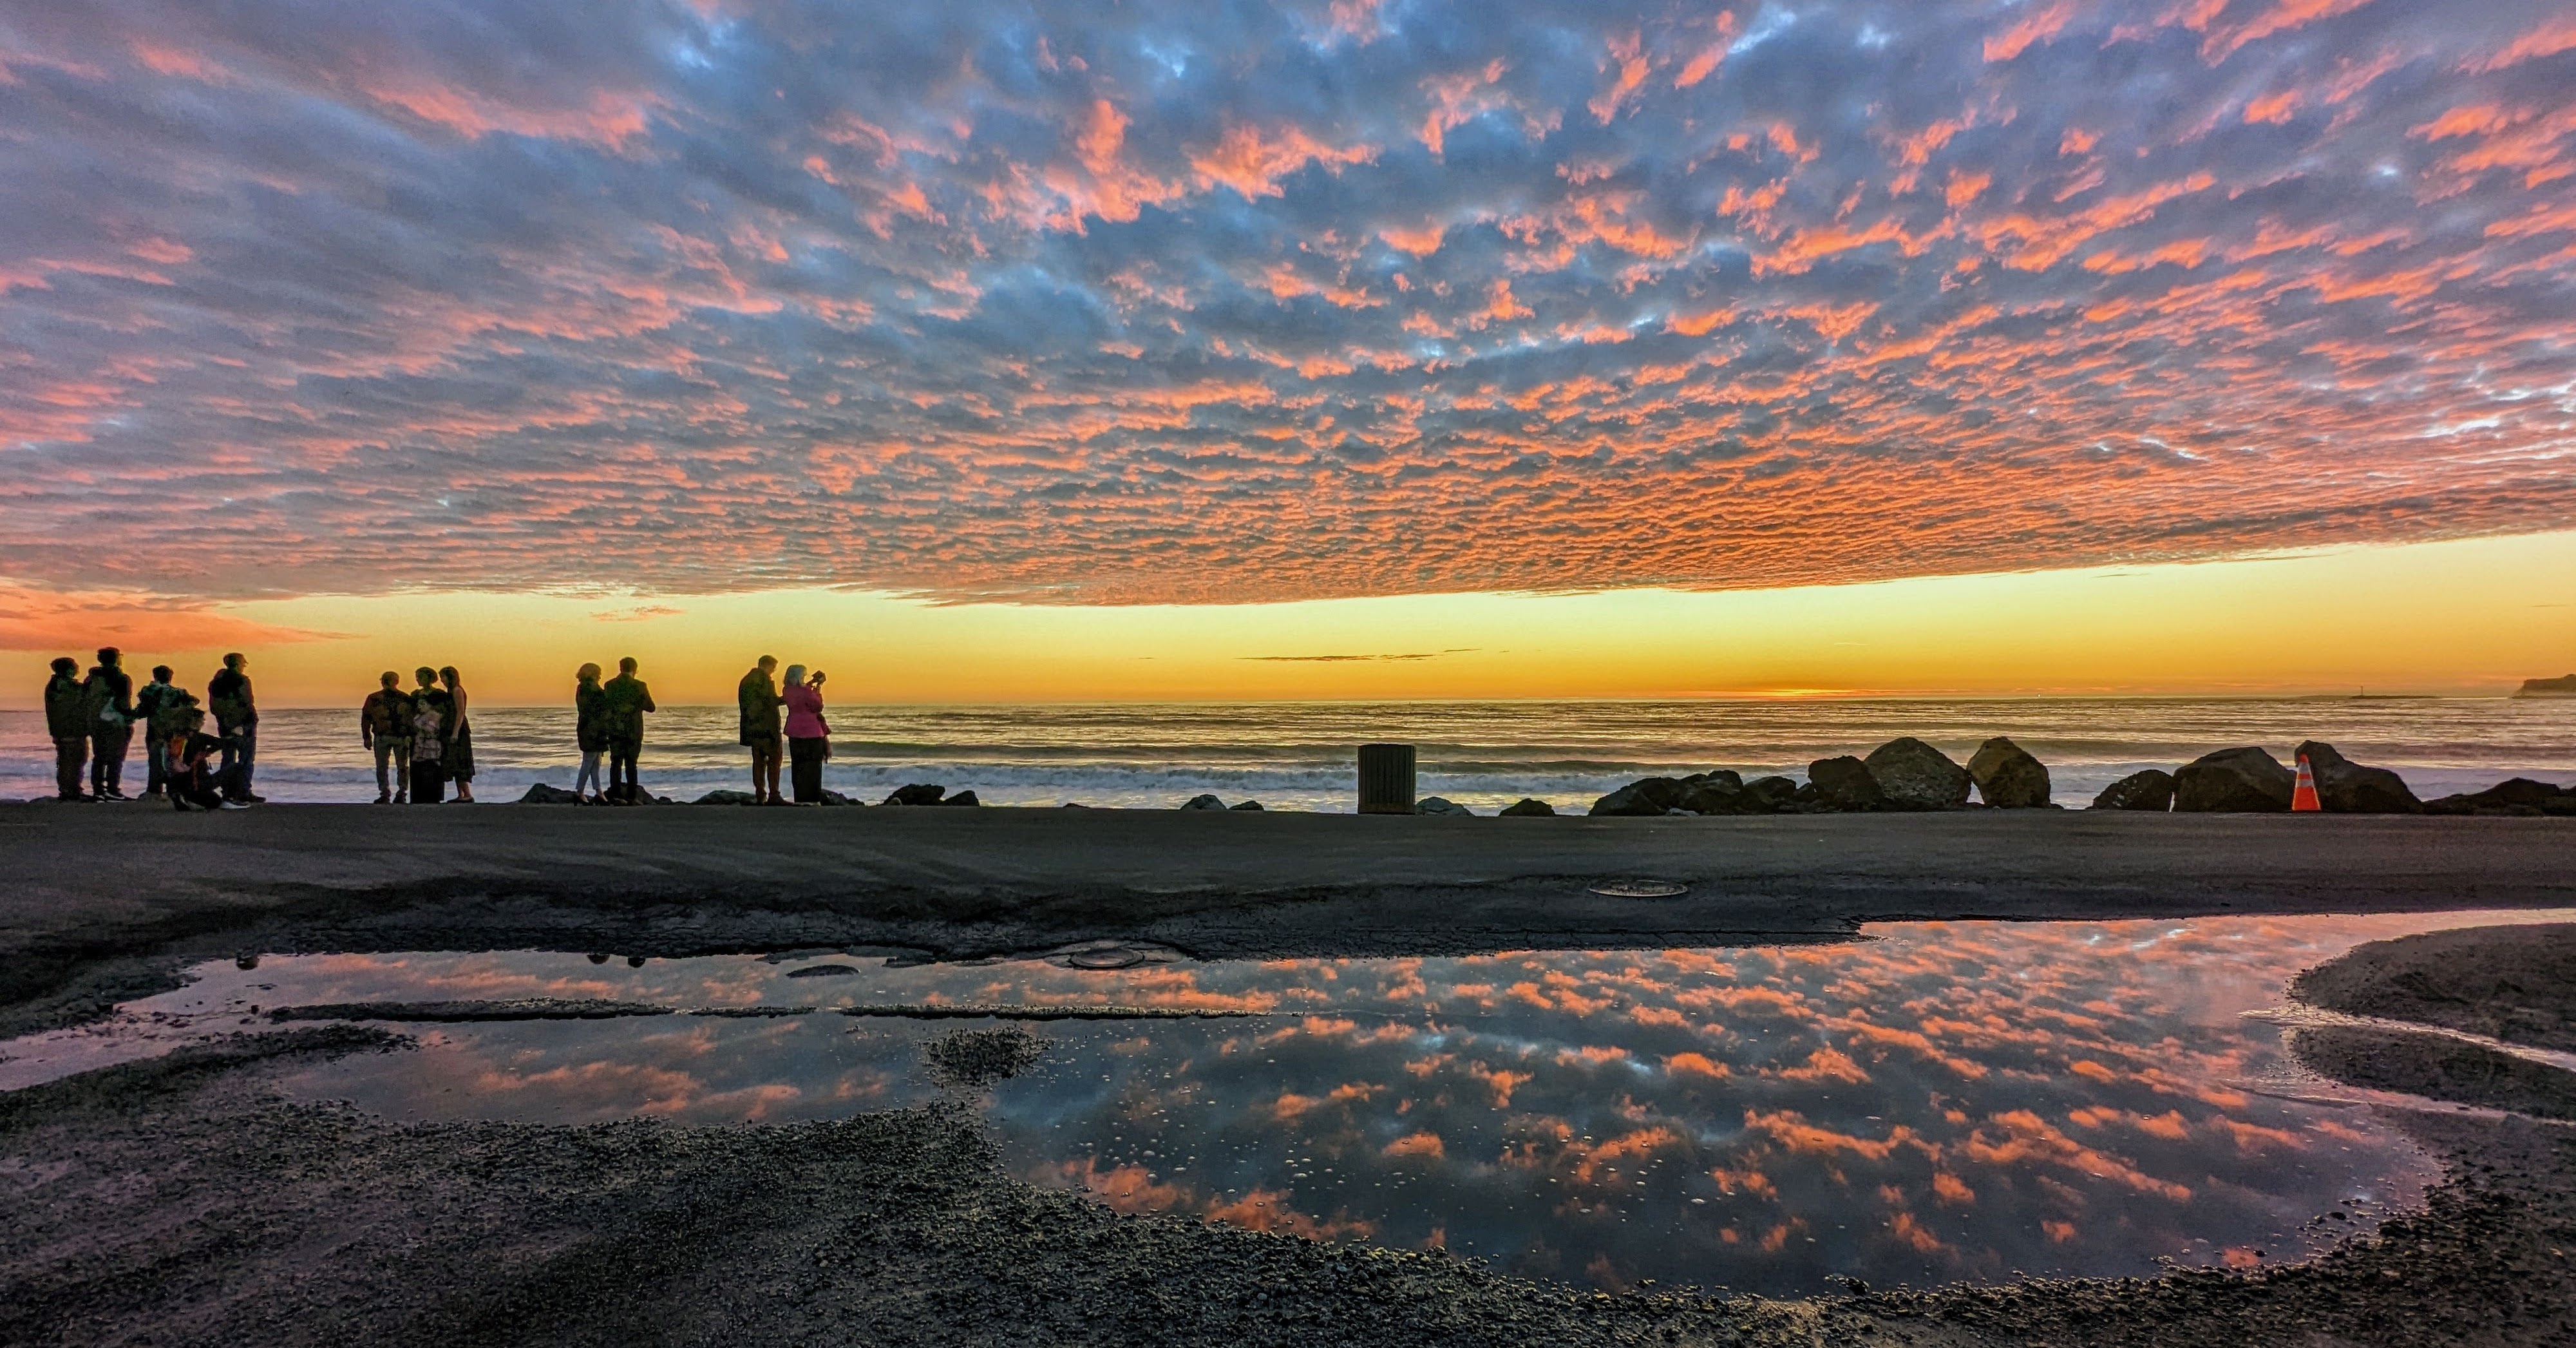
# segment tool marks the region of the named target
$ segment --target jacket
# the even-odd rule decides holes
[[[574,696],[576,715],[576,737],[578,750],[584,754],[605,752],[609,746],[607,695],[598,683],[585,681],[578,684]]]
[[[88,692],[84,683],[68,674],[54,674],[46,685],[44,699],[49,736],[57,740],[85,738],[90,732],[90,706]]]
[[[210,678],[206,697],[209,708],[220,729],[226,734],[258,724],[258,716],[249,677],[237,670],[223,668]]]
[[[757,743],[774,744],[780,734],[781,697],[771,677],[765,670],[756,667],[745,675],[738,687],[738,702],[740,717],[740,743],[747,746]]]
[[[435,686],[425,686],[414,689],[406,695],[411,707],[411,735],[416,741],[425,738],[442,745],[453,732],[453,697],[442,688]]]
[[[87,718],[92,732],[124,728],[131,725],[135,718],[132,676],[121,668],[97,665],[90,669],[83,684],[87,700]]]
[[[607,710],[607,733],[610,740],[639,744],[643,736],[643,714],[657,710],[646,683],[628,674],[621,673],[607,682],[602,688]]]
[[[146,684],[135,692],[131,719],[146,726],[148,730],[157,723],[158,713],[176,689],[168,683],[156,681]]]
[[[808,685],[797,685],[786,690],[785,701],[788,711],[786,731],[791,738],[827,738],[830,732],[822,714],[823,703],[820,691]]]
[[[399,740],[408,739],[412,733],[413,698],[398,689],[380,689],[368,695],[362,707],[361,718],[362,738],[370,742],[377,738]]]
[[[152,712],[149,730],[155,740],[165,742],[185,734],[189,715],[199,709],[198,699],[185,689],[164,684],[164,692],[157,700]]]

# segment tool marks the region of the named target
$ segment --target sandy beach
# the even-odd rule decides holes
[[[1656,1287],[1604,1294],[1509,1278],[1456,1258],[1242,1231],[1179,1215],[1134,1216],[1005,1177],[971,1111],[954,1102],[781,1127],[392,1125],[357,1112],[283,1102],[270,1074],[329,1055],[404,1051],[378,1030],[286,1028],[0,1096],[0,1339],[32,1343],[619,1343],[656,1342],[2145,1344],[2224,1335],[2251,1343],[2512,1345],[2569,1341],[2576,1290],[2576,1146],[2568,1127],[2509,1112],[2379,1111],[2448,1166],[2427,1207],[2310,1262],[2260,1270],[1775,1301]],[[241,952],[556,949],[664,956],[861,944],[953,957],[1045,949],[1096,936],[1157,941],[1204,958],[1423,953],[1839,940],[1864,921],[1906,918],[2079,918],[2576,906],[2576,824],[2556,820],[2140,816],[2042,812],[1707,819],[1466,819],[1041,810],[389,809],[284,806],[210,817],[124,807],[0,809],[11,883],[0,896],[0,1019],[11,1033],[74,1023],[171,982],[186,962]],[[2369,993],[2404,972],[2488,968],[2507,935],[2364,948],[2318,979],[2346,1003],[2405,1017],[2404,997]],[[2564,1008],[2568,989],[2470,981],[2466,998]],[[1587,886],[1626,877],[1687,884],[1677,900],[1607,899]],[[2440,1092],[2443,1072],[2420,1072],[2408,1088]]]

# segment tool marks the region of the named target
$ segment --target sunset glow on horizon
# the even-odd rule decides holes
[[[757,651],[810,655],[850,701],[2400,691],[2496,692],[2576,662],[2576,22],[2562,3],[2196,0],[1445,7],[1417,2],[824,6],[777,0],[196,4],[67,0],[0,21],[0,363],[0,707],[32,706],[45,657],[111,642],[194,668],[227,647],[258,651],[266,698],[337,705],[384,667],[459,663],[497,700],[558,701],[571,664],[637,653],[672,694],[716,701]]]
[[[372,686],[377,671],[451,662],[463,668],[486,705],[562,703],[577,665],[635,654],[663,702],[723,704],[756,654],[829,670],[836,703],[2086,695],[2508,694],[2525,677],[2576,661],[2576,533],[2333,551],[2220,563],[1923,578],[1863,585],[1724,592],[1637,590],[1565,594],[1445,594],[1246,605],[1149,606],[945,605],[879,593],[806,590],[650,597],[477,592],[305,598],[221,606],[171,623],[161,614],[80,609],[78,631],[200,680],[227,644],[254,650],[263,697],[273,705],[338,706]],[[31,673],[52,650],[87,654],[66,627],[51,648],[0,627]],[[38,678],[0,688],[0,707],[32,707]],[[250,641],[186,645],[189,623]]]

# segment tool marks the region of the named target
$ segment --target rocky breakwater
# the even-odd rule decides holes
[[[2422,801],[2396,771],[2352,762],[2329,743],[2305,740],[2294,749],[2291,760],[2307,759],[2323,813],[2576,817],[2576,789],[2517,777],[2481,791]],[[2094,809],[2219,813],[2292,811],[2297,771],[2259,747],[2241,747],[2211,753],[2171,773],[2149,768],[2108,786],[2093,802]]]
[[[2439,798],[2422,806],[2426,814],[2502,817],[2576,817],[2576,787],[2563,787],[2527,778],[2514,778],[2482,791]]]
[[[2292,810],[2297,778],[2296,769],[2260,747],[2248,746],[2215,751],[2169,773],[2159,769],[2146,769],[2115,782],[2096,797],[2092,809],[2198,813],[2286,813]],[[2425,808],[2397,772],[2352,762],[2328,743],[2305,740],[2294,749],[2291,759],[2307,758],[2324,813],[2413,814]]]
[[[1733,815],[1934,811],[1970,808],[1972,791],[1988,806],[2006,808],[2050,808],[2047,767],[2006,738],[1989,739],[1967,766],[1919,739],[1903,737],[1878,747],[1865,757],[1841,756],[1811,762],[1806,783],[1775,775],[1746,779],[1732,770],[1719,769],[1680,777],[1650,777],[1631,782],[1598,799],[1589,812],[1594,816]]]
[[[1730,770],[1641,778],[1598,798],[1588,813],[1597,816],[1734,815],[1937,811],[1976,808],[2054,808],[2048,767],[2007,737],[1985,740],[1964,766],[1922,740],[1903,736],[1863,755],[1815,759],[1803,784],[1785,776],[1744,777]],[[2093,799],[2094,810],[2200,813],[2286,813],[2292,810],[2297,771],[2261,747],[2248,746],[2212,752],[2172,771],[2149,768],[2118,780]],[[2423,802],[2396,771],[2354,762],[2328,743],[2310,740],[2297,745],[2291,757],[2307,759],[2323,812],[2351,814],[2448,814],[2576,817],[2576,789],[2519,777],[2480,792]],[[1526,801],[1506,814],[1553,813],[1537,802]]]

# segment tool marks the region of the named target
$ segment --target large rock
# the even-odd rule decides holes
[[[1679,806],[1685,791],[1683,783],[1677,779],[1662,777],[1648,777],[1628,784],[1598,799],[1588,813],[1597,816],[1660,816]]]
[[[2528,816],[2552,815],[2576,817],[2576,787],[2564,788],[2532,779],[2514,778],[2480,792],[2451,795],[2429,802],[2423,807],[2425,813],[2444,815]]]
[[[1966,769],[1927,743],[1912,737],[1902,737],[1874,749],[1863,762],[1885,796],[1882,808],[1913,811],[1952,809],[1966,805],[1972,782]]]
[[[883,803],[887,805],[908,806],[930,806],[939,804],[944,793],[944,787],[936,784],[907,784],[890,793]]]
[[[2051,804],[2051,781],[2047,767],[2007,737],[1998,736],[1985,741],[1968,762],[1967,771],[1984,803],[1996,808],[2045,808]]]
[[[721,805],[746,806],[758,803],[753,793],[736,789],[718,789],[706,793],[691,803],[698,805]]]
[[[2298,745],[2294,756],[2307,758],[2324,813],[2410,814],[2422,812],[2422,803],[2395,771],[2356,764],[2345,758],[2329,744],[2309,740]]]
[[[936,803],[943,807],[980,807],[981,802],[975,791],[969,789],[947,796]]]
[[[1498,814],[1502,817],[1525,817],[1554,816],[1556,812],[1548,802],[1532,798],[1524,798],[1519,801],[1502,809]]]
[[[1203,794],[1192,798],[1178,808],[1187,811],[1224,811],[1228,808],[1219,797],[1213,794]]]
[[[2172,809],[2175,792],[2175,777],[2159,769],[2146,769],[2118,780],[2098,794],[2090,807],[2099,810],[2116,810],[2166,812]]]
[[[1865,762],[1858,757],[1845,755],[1811,762],[1809,770],[1809,780],[1818,804],[1828,809],[1859,812],[1880,809],[1885,802],[1885,794]]]
[[[1740,790],[1743,786],[1743,778],[1733,770],[1720,769],[1693,774],[1681,779],[1686,787],[1712,785],[1727,790]]]
[[[1248,799],[1229,807],[1230,812],[1265,812],[1265,808],[1258,800]]]
[[[1756,808],[1747,809],[1747,813],[1780,813],[1794,809],[1799,786],[1794,780],[1783,776],[1772,775],[1756,778],[1746,783],[1744,794],[1752,798]]]
[[[582,803],[582,798],[578,793],[543,783],[532,784],[520,799],[520,804],[577,805]]]
[[[2296,782],[2295,772],[2258,747],[2246,747],[2210,753],[2177,771],[2175,778],[2175,809],[2179,812],[2289,812]]]
[[[1419,815],[1460,816],[1473,817],[1472,810],[1441,797],[1431,796],[1418,799],[1415,812]]]
[[[1739,779],[1730,774],[1714,775],[1690,785],[1677,807],[1698,815],[1733,815],[1751,813],[1769,813],[1768,808],[1744,790]]]

